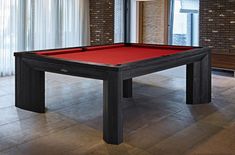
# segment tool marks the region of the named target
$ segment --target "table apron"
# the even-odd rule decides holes
[[[96,68],[86,67],[80,67],[68,65],[62,64],[52,63],[41,61],[31,59],[23,58],[22,57],[22,61],[32,68],[36,70],[49,72],[63,74],[69,75],[82,77],[96,79],[103,80],[108,79],[109,75],[109,72],[107,71]]]
[[[158,61],[158,60],[145,63],[134,66],[127,70],[123,70],[122,73],[122,77],[124,80],[140,76],[156,72],[180,66],[189,64],[194,62],[199,61],[204,57],[207,56],[208,53],[203,53],[201,54],[200,54],[188,57],[184,57],[179,59],[173,59],[175,60],[169,59],[170,60],[166,59],[161,61]]]

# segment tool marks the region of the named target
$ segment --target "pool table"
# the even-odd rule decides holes
[[[146,44],[139,44],[127,43],[125,44],[118,44],[98,46],[93,46],[70,48],[56,49],[39,51],[25,52],[19,52],[15,53],[16,67],[16,104],[15,102],[16,107],[35,112],[41,113],[45,112],[45,71],[89,78],[103,80],[103,138],[105,142],[112,144],[119,144],[123,142],[123,122],[122,101],[123,97],[127,98],[132,97],[132,78],[171,68],[183,65],[187,65],[186,74],[186,104],[201,104],[211,102],[211,56],[209,48],[195,47]]]

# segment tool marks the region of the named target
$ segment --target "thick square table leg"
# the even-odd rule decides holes
[[[15,91],[15,105],[16,107],[35,112],[43,113],[45,110],[45,73],[41,71],[38,71],[33,69],[24,62],[23,61],[20,57],[16,57],[16,67],[15,84],[16,88]]]
[[[119,76],[119,75],[115,73],[110,79],[104,81],[103,87],[104,93],[103,92],[104,100],[103,98],[104,103],[103,114],[103,140],[110,144],[118,144],[122,143],[123,139],[123,126],[122,105],[123,85],[123,81]]]
[[[123,97],[126,98],[131,98],[132,96],[132,79],[127,79],[129,80],[124,80],[123,83]]]
[[[187,104],[195,104],[210,103],[211,101],[211,71],[210,54],[209,54],[199,61],[187,65],[187,77],[186,100]]]

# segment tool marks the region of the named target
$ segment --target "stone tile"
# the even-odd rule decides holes
[[[235,89],[235,87],[233,87],[221,93],[224,97],[229,98],[235,99],[235,93],[234,95]]]
[[[162,109],[154,107],[154,108],[152,107],[140,105],[134,105],[136,106],[131,106],[125,109],[124,112],[124,127],[125,135],[132,134],[130,133],[134,133],[139,129],[149,125],[150,124],[154,121],[155,122],[164,118],[170,115],[172,112],[166,109]]]
[[[0,141],[0,155],[2,151],[9,149],[13,146],[16,146],[18,144],[16,142],[9,138],[5,137],[4,138],[1,134]]]
[[[34,116],[38,114],[36,113],[23,110],[20,109],[13,106],[9,106],[11,107],[4,108],[0,108],[0,115],[1,113],[0,122],[0,126],[8,123],[14,122],[20,120],[29,118]]]
[[[74,151],[70,152],[68,152],[68,154],[73,155],[81,154],[84,155],[149,155],[151,154],[145,151],[134,147],[124,143],[119,145],[110,145],[103,142],[99,143],[101,144],[94,145],[96,146],[90,148],[87,152],[81,153],[82,152],[78,149]]]
[[[136,131],[131,133],[132,134],[127,135],[125,139],[126,139],[125,142],[131,145],[145,150],[151,147],[167,138],[172,136],[176,133],[182,130],[193,123],[194,123],[194,120],[191,119],[186,117],[183,117],[179,115],[172,115],[170,116],[169,116],[160,120],[153,121],[152,123],[142,127],[142,128],[137,129]]]
[[[181,91],[185,91],[186,89],[186,79],[180,78],[175,78],[175,77],[170,79],[157,83],[157,86],[167,89]],[[157,79],[156,80],[157,82]]]
[[[123,120],[124,126],[124,135],[127,135],[134,132],[140,128],[147,126],[153,122],[155,122],[169,116],[170,115],[175,112],[172,111],[176,110],[177,112],[177,108],[173,108],[175,104],[171,102],[172,106],[167,107],[169,108],[161,108],[161,106],[152,104],[154,103],[149,103],[145,102],[144,104],[136,102],[136,103],[124,108],[123,118],[125,119]],[[102,113],[102,104],[100,107],[100,114],[96,117],[92,119],[88,119],[85,121],[83,121],[83,123],[91,127],[100,131],[102,131],[102,122],[103,124],[102,118],[103,120]],[[77,113],[78,114],[74,114],[75,117],[81,115]],[[163,104],[171,103],[165,101]]]
[[[190,117],[190,118],[195,120],[197,121],[202,119],[208,116],[217,111],[218,111],[219,107],[218,107],[212,103],[208,104],[194,105],[188,105],[184,107],[184,109],[176,113],[179,115],[181,115],[185,117]]]
[[[208,139],[192,149],[193,150],[188,151],[188,155],[200,155],[198,154],[205,155],[203,154],[208,155],[234,155],[235,153],[235,133],[234,135],[235,128],[235,124],[233,124],[233,125],[227,128],[222,130],[217,134],[209,138]]]
[[[172,101],[167,98],[163,97],[159,97],[155,98],[149,101],[147,105],[145,102],[141,102],[140,104],[148,107],[155,110],[163,110],[168,111],[172,113],[176,113],[181,111],[185,109],[187,109],[191,106],[189,105],[188,105],[184,102],[178,102]]]
[[[212,79],[212,83],[213,87],[219,87],[224,90],[231,89],[229,88],[235,87],[235,79],[231,77],[226,77],[222,76],[222,77],[220,76],[216,78],[214,78]]]
[[[158,76],[158,75],[174,78],[186,78],[186,65],[182,65],[184,66],[177,67],[162,71],[154,73]]]
[[[0,91],[0,97],[4,96],[9,94],[9,93],[2,89]]]
[[[12,95],[3,95],[5,96],[0,96],[0,108],[5,108],[10,106],[14,106],[15,104],[15,97]]]
[[[46,96],[48,97],[52,97],[60,95],[66,96],[64,95],[73,95],[86,94],[84,93],[89,94],[87,93],[96,91],[101,92],[103,88],[100,85],[94,84],[95,85],[91,84],[87,85],[86,82],[81,84],[80,83],[76,83],[71,85],[67,85],[65,86],[61,85],[54,87],[48,87],[46,90]]]
[[[4,151],[0,152],[1,155],[26,155],[20,151],[17,147],[18,146],[14,147],[13,147]]]
[[[47,113],[43,114],[37,115],[30,117],[30,118],[17,121],[3,125],[0,126],[0,132],[1,137],[5,137],[11,140],[16,144],[20,144],[40,137],[48,135],[52,133],[60,131],[72,126],[76,125],[77,122],[74,121],[56,113]]]
[[[80,93],[79,94],[79,90],[78,93],[63,94],[57,95],[56,95],[52,97],[46,97],[46,107],[50,110],[56,110],[63,109],[65,107],[69,107],[70,105],[77,104],[84,104],[82,103],[90,104],[91,102],[95,102],[92,100],[102,99],[102,93],[99,91],[95,90],[93,91],[84,91]]]
[[[210,125],[201,123],[197,123],[195,124],[190,126],[178,132],[174,135],[164,140],[159,143],[148,149],[148,151],[154,154],[168,155],[171,154],[177,155],[181,155],[185,153],[189,150],[194,146],[198,145],[203,142],[208,140],[208,139],[222,130],[222,128],[215,126]]]
[[[102,139],[102,112],[103,108],[102,95],[103,91],[102,86],[102,81],[50,73],[46,73],[46,101],[47,113],[43,114],[32,113],[14,107],[14,76],[4,78],[0,78],[0,91],[4,95],[0,96],[0,154],[8,155],[47,154],[65,155],[86,154],[135,154],[139,155],[152,154],[220,154],[233,154],[234,150],[234,129],[235,121],[234,117],[235,109],[235,101],[234,97],[235,89],[235,78],[218,75],[213,75],[213,96],[211,104],[201,105],[186,105],[185,100],[185,66],[176,68],[139,77],[134,79],[134,97],[130,99],[123,99],[124,117],[124,143],[119,146],[106,144]]]
[[[173,89],[169,89],[161,87],[160,87],[153,85],[145,85],[141,87],[138,87],[138,88],[134,90],[134,93],[142,95],[145,95],[151,97],[157,97],[161,96],[174,92],[174,90]]]
[[[75,120],[79,122],[83,122],[91,120],[102,115],[103,110],[103,106],[102,102],[99,97],[98,99],[90,100],[88,100],[90,101],[85,103],[79,104],[75,104],[59,110],[58,109],[57,113],[61,114],[71,119]]]
[[[212,97],[212,104],[217,107],[220,108],[224,108],[225,106],[229,106],[228,105],[233,103],[234,102],[229,99],[231,98],[225,98],[221,96],[215,96],[217,97]]]
[[[101,134],[103,131],[103,114],[101,115],[96,117],[92,119],[82,122],[82,124],[83,124],[100,132]]]
[[[70,128],[66,128],[66,129],[49,135],[44,137],[39,138],[23,144],[17,146],[20,151],[25,154],[36,155],[65,155],[69,153],[66,153],[77,149],[81,152],[87,151],[91,147],[97,144],[102,142],[102,137],[100,133],[92,129],[82,125],[77,125]]]
[[[171,101],[174,102],[181,103],[185,105],[186,103],[186,91],[184,90],[176,90],[168,94],[157,97],[157,99],[163,100],[167,100],[166,99]]]
[[[225,127],[223,128],[230,126],[231,124],[235,119],[235,106],[234,106],[229,105],[224,108],[220,109],[217,111],[213,113],[200,121],[205,122],[207,122],[205,123],[211,124],[222,127]]]
[[[12,86],[5,86],[1,87],[1,91],[5,92],[4,93],[4,95],[10,95],[10,94],[14,95],[15,93],[15,86],[14,85]]]
[[[1,87],[8,86],[14,86],[15,82],[15,77],[14,76],[10,76],[8,77],[1,77],[0,84]]]

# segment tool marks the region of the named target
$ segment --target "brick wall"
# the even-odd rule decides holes
[[[90,35],[91,45],[110,44],[112,44],[114,41],[114,0],[90,0]]]
[[[211,47],[215,51],[220,53],[235,54],[235,0],[200,0],[200,45],[202,46],[206,46]]]
[[[149,2],[144,2],[143,9],[143,42],[146,43],[154,43],[163,44],[164,42],[164,35],[165,25],[164,21],[165,15],[165,0],[157,0],[159,1]]]

